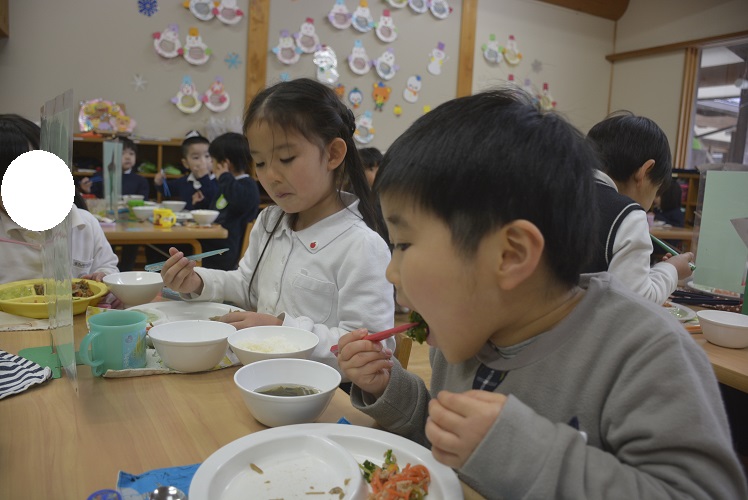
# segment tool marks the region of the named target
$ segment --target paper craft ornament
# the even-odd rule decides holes
[[[348,99],[354,109],[357,109],[363,101],[363,94],[356,86],[348,93]]]
[[[171,24],[162,32],[156,32],[152,34],[155,51],[164,58],[173,58],[182,55],[182,45],[179,39],[179,28],[177,24]]]
[[[241,21],[244,15],[243,11],[238,8],[236,0],[220,0],[212,10],[215,17],[225,24],[230,25],[234,25]]]
[[[185,76],[182,81],[180,88],[176,96],[171,99],[171,102],[175,104],[178,109],[184,113],[188,114],[192,114],[200,110],[203,103],[190,76]]]
[[[393,20],[388,9],[385,9],[378,23],[375,24],[376,28],[375,32],[379,39],[387,43],[395,41],[397,37],[397,30]]]
[[[442,20],[447,18],[453,10],[449,5],[447,0],[430,0],[429,7],[432,14],[437,18]]]
[[[417,102],[419,93],[421,89],[422,83],[422,78],[418,75],[414,75],[409,77],[406,83],[406,87],[403,92],[403,97],[408,103],[413,103]]]
[[[345,87],[342,83],[338,83],[334,89],[336,93],[340,99],[343,99],[345,94]]]
[[[398,104],[396,104],[393,109],[393,114],[397,117],[399,118],[402,114],[403,111],[401,106]]]
[[[352,15],[352,26],[357,30],[364,33],[370,31],[374,26],[374,21],[368,5],[368,0],[360,0],[359,6],[355,10]]]
[[[221,112],[227,110],[230,104],[230,98],[228,94],[225,90],[222,78],[218,77],[203,95],[202,100],[206,107],[213,112]]]
[[[395,64],[395,56],[393,48],[389,48],[383,52],[378,59],[372,61],[372,64],[375,68],[378,75],[385,80],[391,80],[399,69],[399,66]]]
[[[78,120],[81,132],[87,132],[91,131],[104,134],[127,133],[131,133],[134,129],[136,125],[136,121],[127,115],[124,104],[109,101],[99,98],[80,102],[80,108]]]
[[[214,4],[212,0],[186,0],[182,3],[184,7],[189,9],[192,14],[198,19],[202,21],[208,21],[214,18]]]
[[[363,75],[369,72],[371,64],[365,49],[361,41],[359,40],[355,40],[351,53],[348,57],[348,63],[351,71],[359,75]]]
[[[543,89],[538,102],[540,108],[547,111],[555,108],[556,104],[551,95],[549,91],[549,87],[548,83],[543,83]]]
[[[317,68],[316,74],[317,80],[328,85],[333,85],[339,80],[339,74],[337,70],[337,58],[333,49],[326,45],[322,45],[320,49],[314,53],[313,61]]]
[[[299,61],[302,50],[298,47],[296,45],[294,38],[289,34],[288,30],[283,29],[280,33],[278,45],[271,50],[275,53],[279,61],[285,64],[294,64]]]
[[[499,64],[502,62],[503,58],[502,54],[503,48],[498,45],[495,34],[490,34],[488,42],[483,44],[481,48],[485,60],[490,63],[495,64]]]
[[[373,84],[373,89],[372,95],[375,105],[375,110],[379,111],[383,111],[383,106],[388,100],[392,91],[391,87],[387,86],[384,82],[380,81],[380,82]]]
[[[349,28],[352,23],[352,15],[345,4],[344,0],[336,0],[334,5],[328,15],[328,20],[335,28],[343,30]]]
[[[522,58],[522,54],[518,50],[515,38],[513,35],[509,35],[508,41],[506,45],[503,49],[503,57],[506,62],[510,65],[514,66],[519,64]]]
[[[434,75],[441,75],[441,68],[445,60],[446,60],[445,47],[444,43],[438,42],[437,46],[433,49],[429,57],[428,71]]]
[[[354,133],[354,139],[361,144],[368,144],[373,140],[375,132],[373,125],[373,119],[371,111],[367,111],[355,120],[356,126]]]
[[[191,64],[196,65],[201,65],[207,62],[212,52],[203,41],[196,27],[190,27],[188,35],[185,42],[183,53],[185,60]]]
[[[431,111],[431,106],[429,105],[424,105],[422,109],[424,114],[429,113],[427,112]]]
[[[301,24],[300,31],[294,34],[297,46],[305,53],[313,53],[318,50],[321,44],[314,25],[314,20],[311,18],[306,18],[305,22]]]
[[[408,0],[388,0],[388,3],[393,7],[401,9],[402,8],[406,7],[408,3]]]
[[[411,9],[415,12],[419,14],[425,13],[429,8],[427,0],[408,0],[408,4]]]

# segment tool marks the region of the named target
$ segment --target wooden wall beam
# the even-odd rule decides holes
[[[478,0],[463,0],[462,5],[462,13],[460,33],[460,41],[458,61],[458,76],[456,97],[461,97],[471,95],[474,66]]]
[[[9,37],[9,4],[8,0],[0,0],[0,38],[5,38]]]
[[[692,46],[704,46],[715,43],[725,44],[732,40],[738,40],[748,37],[748,31],[742,31],[729,34],[720,35],[658,46],[607,55],[606,58],[609,62],[615,62],[621,60],[630,59],[671,52],[688,48]]]
[[[677,135],[674,147],[673,168],[680,169],[687,168],[687,164],[691,150],[691,141],[692,121],[694,113],[694,107],[697,89],[696,80],[697,74],[699,70],[700,54],[700,50],[695,47],[686,48],[684,59],[683,83],[682,87],[681,104],[679,111]]]
[[[628,6],[630,0],[539,0],[547,3],[552,4],[589,14],[595,16],[616,21],[622,17]]]
[[[267,60],[269,26],[270,0],[250,0],[249,13],[249,22],[247,42],[246,71],[245,98],[245,107],[249,105],[253,97],[266,86]]]

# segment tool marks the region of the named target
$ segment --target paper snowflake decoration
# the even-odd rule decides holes
[[[540,73],[542,71],[543,67],[543,63],[539,60],[535,59],[531,64],[532,71],[536,73]]]
[[[286,72],[282,72],[279,76],[280,77],[280,81],[285,82],[291,81],[290,80],[290,74]]]
[[[145,15],[149,17],[155,14],[158,10],[158,4],[157,0],[138,0],[138,7],[139,13]]]
[[[241,61],[238,53],[232,52],[228,54],[224,60],[227,64],[229,68],[229,69],[233,69],[238,68],[242,61]]]
[[[139,74],[135,74],[133,78],[131,84],[133,85],[135,92],[140,91],[145,89],[148,83],[143,76]]]

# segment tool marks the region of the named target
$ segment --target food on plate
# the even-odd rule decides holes
[[[38,284],[34,284],[34,291],[36,295],[45,295],[45,286],[42,282]]]
[[[96,293],[91,289],[90,284],[86,281],[80,280],[82,281],[73,281],[71,287],[72,285],[72,296],[75,298],[85,298],[92,297]],[[33,285],[35,295],[45,295],[45,283],[38,283]]]
[[[237,344],[242,348],[255,352],[266,353],[274,353],[272,354],[298,352],[301,348],[297,344],[290,342],[284,338],[279,336],[274,336],[261,341],[249,341]]]
[[[275,384],[261,387],[255,390],[255,392],[262,394],[285,397],[289,397],[311,395],[320,393],[321,391],[315,387],[297,384]]]
[[[411,311],[409,317],[409,321],[415,323],[419,324],[407,330],[405,334],[413,340],[421,344],[424,342],[429,334],[429,330],[428,326],[421,315],[415,311]]]
[[[372,491],[367,500],[393,500],[397,499],[412,500],[421,500],[427,496],[430,482],[430,474],[427,468],[420,464],[412,466],[409,462],[401,471],[391,448],[384,453],[384,462],[381,467],[367,460],[359,466],[366,481],[370,484]]]
[[[251,469],[259,474],[264,474],[264,471],[254,463],[250,463],[250,467]]]

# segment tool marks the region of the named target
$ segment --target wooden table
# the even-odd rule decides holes
[[[97,490],[115,487],[119,470],[137,474],[154,469],[202,462],[219,448],[241,437],[266,428],[253,419],[233,383],[234,367],[207,373],[158,375],[120,379],[93,378],[89,366],[77,366],[79,395],[75,396],[69,381],[64,378],[52,380],[0,401],[0,499],[84,499]],[[339,389],[318,422],[333,423],[343,416],[356,425],[374,426],[373,420],[352,407],[346,394]],[[47,345],[48,331],[0,332],[0,349],[16,354],[21,348]],[[84,314],[74,318],[76,346],[86,333]],[[483,498],[464,484],[465,498],[469,500]]]
[[[662,240],[682,240],[690,242],[692,240],[694,233],[694,227],[673,227],[655,226],[650,228],[650,234]]]
[[[702,334],[693,334],[692,337],[705,351],[711,363],[718,380],[722,383],[746,393],[748,393],[748,348],[740,349],[733,349],[718,346],[707,341]]]
[[[202,246],[199,239],[224,239],[228,237],[228,231],[217,223],[210,226],[186,226],[176,225],[169,228],[158,227],[147,221],[141,222],[118,222],[114,225],[101,225],[108,242],[113,245],[132,244],[192,244],[194,254],[202,253]]]

